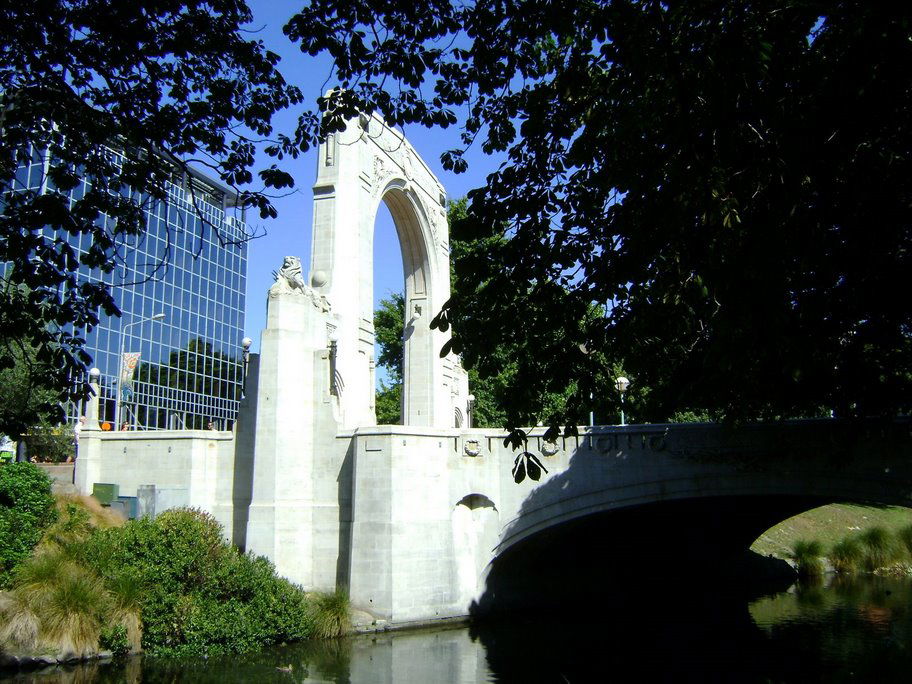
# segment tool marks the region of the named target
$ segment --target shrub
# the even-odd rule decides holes
[[[57,517],[51,490],[51,481],[42,470],[29,463],[14,463],[0,466],[0,588],[9,587],[15,568],[28,557],[39,541],[43,532]]]
[[[809,578],[822,576],[824,572],[824,568],[821,557],[822,555],[822,549],[819,541],[797,541],[794,546],[791,557],[795,563],[797,571],[800,577]]]
[[[853,574],[858,572],[864,557],[864,551],[858,539],[854,537],[847,537],[834,545],[829,555],[829,559],[835,572],[843,574]]]
[[[863,567],[870,572],[890,566],[899,559],[901,555],[900,548],[895,538],[886,530],[880,527],[873,527],[863,532],[859,537],[864,550]]]
[[[129,522],[122,527],[96,531],[82,547],[82,558],[104,577],[112,593],[116,612],[142,615],[142,645],[146,650],[162,655],[203,655],[221,652],[242,652],[281,642],[306,638],[310,633],[310,621],[305,595],[301,589],[275,575],[274,567],[264,558],[240,554],[223,540],[221,526],[208,514],[191,508],[165,512],[155,520],[143,519]]]
[[[122,624],[116,624],[107,626],[103,628],[100,635],[99,644],[102,649],[111,651],[115,658],[120,658],[129,654],[131,650],[131,644],[127,634],[127,630]]]

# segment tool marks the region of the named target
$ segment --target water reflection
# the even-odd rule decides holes
[[[751,602],[725,593],[669,597],[658,590],[621,593],[609,603],[577,606],[574,617],[553,615],[456,628],[372,635],[331,642],[316,642],[276,648],[245,656],[180,662],[135,659],[123,664],[96,664],[52,672],[16,675],[11,681],[52,683],[111,682],[191,682],[229,684],[236,682],[334,682],[351,684],[394,682],[469,682],[715,681],[762,682],[865,681],[904,681],[912,667],[912,584],[907,580],[872,578],[816,586],[798,585],[786,592]]]

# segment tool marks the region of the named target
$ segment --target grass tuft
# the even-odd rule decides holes
[[[821,544],[817,541],[807,541],[799,540],[794,545],[791,555],[792,559],[795,563],[796,570],[801,578],[814,578],[821,577],[824,573],[824,566],[822,560],[822,549]]]
[[[836,543],[833,547],[828,557],[831,564],[835,572],[842,574],[856,574],[859,570],[862,564],[865,554],[864,550],[859,540],[855,537],[847,537]]]
[[[347,592],[343,589],[338,589],[331,593],[321,593],[315,594],[311,597],[312,605],[313,638],[324,639],[339,637],[351,630],[350,613],[350,602]]]
[[[38,644],[39,620],[26,601],[12,592],[0,592],[0,647],[11,647],[16,650],[28,652],[34,651]]]
[[[912,557],[912,525],[908,525],[898,530],[896,534],[899,541],[908,556]]]
[[[859,538],[864,551],[862,562],[863,568],[869,572],[873,572],[879,569],[889,567],[901,558],[901,550],[895,537],[885,529],[879,526],[870,528],[862,533]]]
[[[99,649],[99,638],[110,599],[102,581],[91,572],[79,568],[62,573],[56,583],[48,588],[40,609],[42,641],[64,653],[86,654]]]

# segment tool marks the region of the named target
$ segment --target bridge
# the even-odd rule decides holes
[[[236,545],[271,558],[280,573],[310,589],[348,588],[354,605],[396,624],[508,607],[542,586],[545,568],[564,568],[547,576],[550,585],[580,583],[574,567],[593,557],[615,570],[630,566],[629,548],[635,540],[661,538],[663,553],[709,566],[748,547],[759,534],[782,519],[822,503],[842,501],[912,505],[912,439],[909,422],[862,422],[815,421],[735,427],[705,424],[598,427],[549,443],[534,429],[525,448],[542,466],[542,478],[515,483],[511,471],[517,452],[503,445],[503,434],[471,428],[467,376],[456,356],[438,357],[449,334],[430,329],[428,322],[449,296],[449,251],[443,188],[407,141],[377,118],[361,116],[321,146],[315,187],[312,262],[306,282],[298,259],[287,256],[269,293],[268,317],[259,355],[251,355],[245,396],[234,432],[103,433],[94,429],[93,406],[81,437],[76,482],[87,493],[97,482],[117,483],[124,495],[153,491],[158,508],[187,504],[213,512]],[[374,411],[374,334],[372,320],[373,222],[380,201],[390,207],[402,248],[405,282],[403,426],[377,426]]]

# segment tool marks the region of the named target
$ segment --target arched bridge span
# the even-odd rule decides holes
[[[701,560],[749,545],[764,530],[784,518],[820,504],[837,501],[912,505],[912,443],[909,422],[869,422],[853,424],[822,420],[734,427],[704,424],[651,425],[597,428],[550,444],[540,433],[532,433],[526,448],[546,470],[539,481],[514,482],[511,470],[517,453],[503,445],[503,435],[473,429],[444,436],[401,427],[365,428],[354,433],[351,560],[350,575],[353,602],[372,606],[395,620],[462,614],[488,591],[486,582],[498,561],[548,538],[557,544],[565,530],[586,529],[585,547],[603,537],[607,549],[619,539],[653,538],[667,549],[676,544]],[[534,563],[551,563],[555,558],[539,543]],[[434,612],[421,614],[421,606],[435,604]],[[536,567],[526,567],[525,576],[535,578]],[[698,541],[717,541],[715,549]]]

